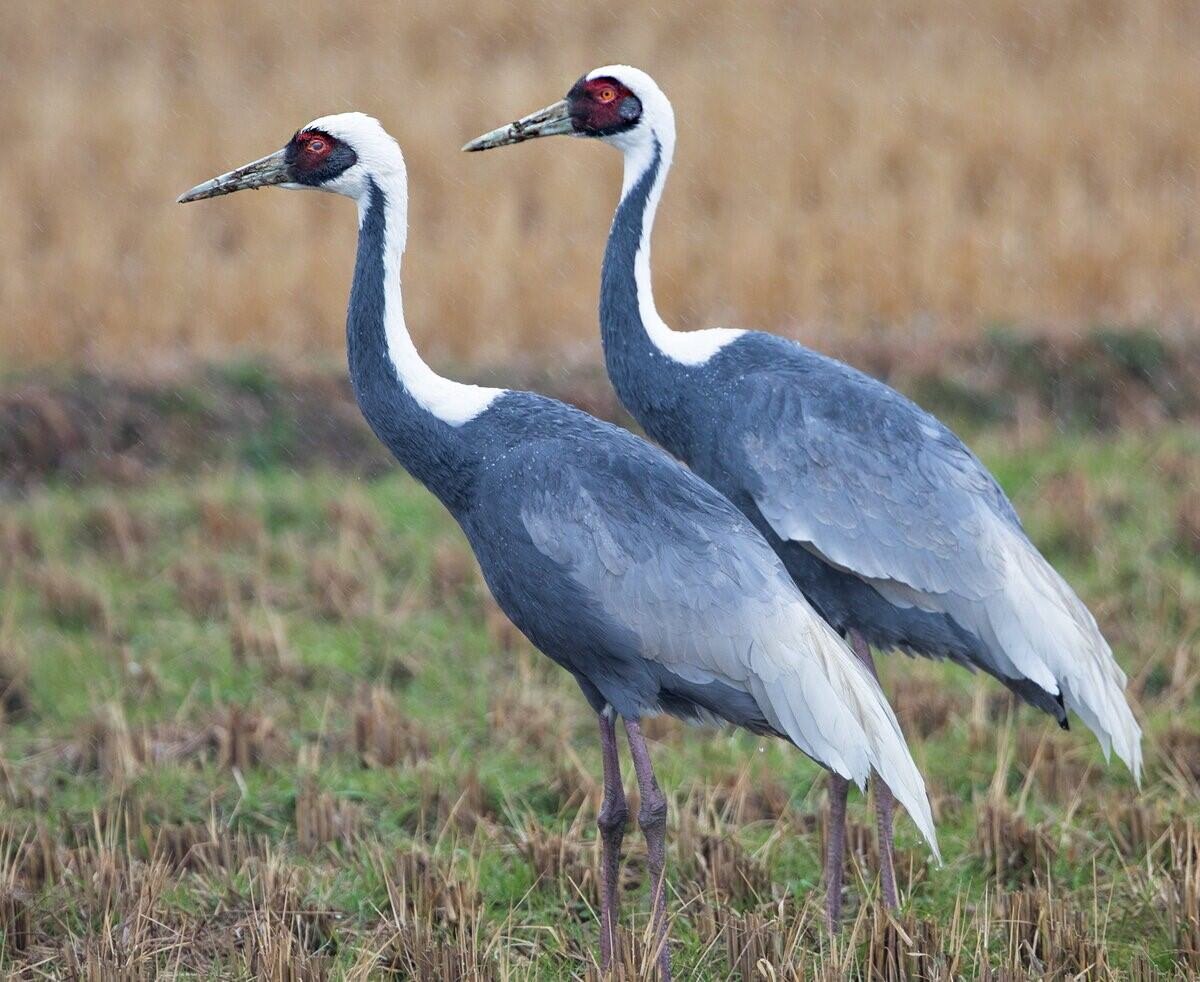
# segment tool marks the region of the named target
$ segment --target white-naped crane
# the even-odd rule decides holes
[[[870,645],[949,660],[989,673],[1067,728],[1069,709],[1095,732],[1107,756],[1114,749],[1140,782],[1141,732],[1124,695],[1126,679],[1090,612],[1029,540],[1009,500],[981,462],[943,423],[885,384],[851,367],[773,334],[722,328],[677,333],[659,316],[651,289],[651,229],[673,155],[676,135],[673,107],[650,75],[627,65],[595,68],[575,82],[565,99],[469,142],[463,150],[481,150],[557,134],[596,138],[622,151],[625,176],[600,275],[600,326],[608,374],[622,402],[650,436],[738,505],[773,547],[812,606],[843,635],[874,674]],[[829,924],[835,928],[840,914],[846,784],[834,774],[831,792],[832,829],[826,858]],[[897,903],[891,843],[892,801],[886,788],[876,787],[883,896],[889,906]]]
[[[350,112],[316,119],[300,129],[282,150],[195,187],[178,200],[186,202],[264,186],[331,191],[352,198],[358,205],[359,241],[347,319],[349,370],[359,406],[374,432],[408,471],[438,497],[462,527],[498,605],[534,645],[573,675],[599,720],[605,791],[598,821],[603,847],[601,965],[611,966],[616,936],[619,861],[627,814],[617,750],[615,719],[623,718],[640,792],[639,822],[647,841],[656,956],[662,978],[670,977],[664,868],[667,801],[656,781],[639,720],[664,711],[688,720],[729,723],[786,740],[840,777],[863,785],[872,769],[889,783],[936,854],[933,823],[924,783],[877,683],[837,635],[810,607],[767,542],[730,502],[659,449],[615,426],[537,394],[462,384],[440,376],[421,359],[406,328],[401,301],[400,269],[407,227],[407,177],[400,148],[373,117]],[[319,237],[295,248],[321,248]]]

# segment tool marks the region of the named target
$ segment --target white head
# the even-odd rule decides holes
[[[678,333],[671,330],[655,309],[650,272],[650,234],[675,145],[675,121],[671,103],[649,74],[627,65],[610,65],[595,69],[580,77],[563,100],[481,136],[462,147],[467,151],[478,151],[552,135],[567,135],[597,139],[618,147],[624,154],[622,204],[654,166],[658,168],[637,218],[640,223],[640,239],[634,258],[637,308],[642,326],[658,349],[683,364],[701,364],[743,332],[723,329]]]
[[[373,187],[384,193],[388,210],[383,251],[384,333],[388,354],[399,380],[419,404],[445,422],[459,426],[482,412],[502,391],[462,384],[440,377],[421,360],[404,323],[399,270],[406,237],[407,185],[405,165],[399,146],[375,118],[359,113],[344,113],[317,118],[301,128],[281,150],[193,188],[178,199],[183,203],[265,186],[276,186],[291,190],[322,190],[353,198],[358,204],[361,224],[375,199]]]
[[[670,102],[654,80],[645,72],[626,65],[609,65],[592,70],[578,80],[563,100],[477,138],[464,146],[464,150],[477,151],[551,135],[567,135],[598,139],[618,147],[629,157],[647,156],[657,140],[664,158],[670,158],[675,142],[675,120]]]
[[[405,165],[399,146],[375,118],[358,112],[322,116],[301,128],[281,150],[195,187],[178,198],[179,202],[190,202],[243,190],[273,185],[292,190],[320,190],[336,193],[362,201],[366,198],[371,178],[392,188],[406,186]]]

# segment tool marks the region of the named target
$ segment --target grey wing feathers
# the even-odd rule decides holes
[[[997,587],[1000,573],[990,564],[958,563],[964,539],[980,533],[980,506],[1019,529],[1017,518],[998,487],[976,458],[933,418],[915,418],[899,405],[881,404],[879,396],[850,388],[837,399],[821,394],[802,393],[786,378],[772,375],[749,389],[760,397],[745,405],[742,448],[749,471],[758,478],[753,496],[772,527],[784,538],[813,544],[832,562],[865,576],[892,579],[936,593],[959,587],[979,596]],[[769,409],[757,403],[766,399],[770,390]]]
[[[632,455],[589,460],[588,468],[557,464],[522,502],[521,518],[536,548],[559,564],[612,619],[636,638],[642,655],[692,683],[720,682],[752,695],[771,725],[824,765],[862,784],[873,766],[896,793],[936,852],[932,821],[924,785],[881,690],[840,639],[808,606],[768,544],[732,504],[664,455],[639,443]],[[572,454],[555,454],[559,462]]]
[[[1114,747],[1137,776],[1140,771],[1140,730],[1124,697],[1125,678],[1091,616],[1078,597],[1029,542],[1008,499],[980,461],[944,425],[886,386],[844,367],[826,363],[822,387],[810,372],[795,378],[784,368],[747,379],[740,401],[741,465],[751,476],[749,490],[765,519],[782,538],[801,543],[834,565],[858,574],[894,603],[948,614],[981,640],[994,668],[1004,677],[1028,679],[1065,701],[1096,732],[1106,753]]]

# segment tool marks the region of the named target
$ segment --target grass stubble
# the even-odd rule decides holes
[[[134,489],[42,487],[4,509],[0,623],[0,967],[20,977],[156,977],[502,979],[595,978],[598,765],[588,713],[562,673],[513,634],[487,600],[466,548],[431,500],[398,474],[349,485],[330,472],[216,471],[197,481],[163,475]],[[1141,795],[1080,727],[1064,734],[987,682],[928,663],[888,657],[883,673],[932,790],[947,867],[935,870],[902,820],[898,872],[907,903],[894,917],[877,904],[869,811],[853,807],[847,925],[833,941],[821,931],[819,877],[826,804],[818,769],[778,744],[653,721],[657,765],[670,796],[672,913],[681,977],[725,979],[1175,978],[1200,971],[1200,757],[1196,614],[1200,574],[1185,536],[1195,433],[1167,426],[1150,439],[983,434],[982,452],[1014,494],[1031,530],[1088,598],[1131,672],[1131,696],[1147,725],[1147,777]],[[626,843],[623,977],[648,978],[643,845],[632,827]],[[1085,501],[1087,519],[1060,535],[1070,501]]]

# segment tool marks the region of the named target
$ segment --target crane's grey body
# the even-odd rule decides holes
[[[541,650],[573,674],[596,712],[610,705],[621,717],[634,719],[664,711],[691,720],[721,719],[757,732],[787,736],[770,723],[752,695],[691,654],[711,646],[711,632],[728,632],[731,647],[748,599],[771,603],[782,571],[755,550],[737,548],[737,537],[745,533],[744,517],[720,501],[698,479],[681,480],[673,464],[627,434],[553,402],[539,399],[537,425],[529,426],[532,395],[512,393],[486,412],[478,423],[515,441],[486,467],[475,503],[459,519],[477,554],[487,583],[505,613]],[[679,670],[662,662],[669,646]]]
[[[602,339],[608,373],[623,404],[651,436],[737,505],[773,547],[810,603],[838,632],[858,631],[873,647],[905,651],[985,670],[1066,726],[1062,700],[1024,679],[1004,675],[978,638],[945,613],[892,602],[854,570],[831,562],[817,550],[834,536],[857,557],[883,553],[901,573],[913,567],[950,589],[978,589],[981,576],[961,547],[980,502],[1023,537],[1024,533],[1010,501],[977,458],[945,425],[893,389],[855,369],[783,338],[760,332],[746,332],[697,365],[674,360],[655,346],[641,321],[634,270],[648,194],[659,176],[660,150],[652,165],[623,199],[615,215],[605,255],[600,300]],[[763,509],[778,515],[802,512],[814,533],[806,542],[782,537]]]
[[[833,628],[883,648],[897,648],[982,669],[1066,726],[1068,710],[1076,712],[1097,735],[1106,754],[1113,748],[1139,778],[1142,734],[1124,695],[1126,679],[1089,610],[1029,541],[1009,500],[978,458],[941,422],[886,385],[854,369],[775,335],[727,329],[673,332],[655,310],[650,273],[650,234],[675,143],[674,115],[669,102],[648,74],[625,66],[609,66],[582,77],[563,102],[542,112],[551,119],[547,132],[561,132],[556,119],[565,113],[577,135],[596,136],[620,148],[626,157],[623,188],[604,259],[600,299],[600,320],[607,370],[620,398],[649,434],[735,503],[772,545],[809,601]],[[546,125],[537,114],[471,143],[471,150],[528,139]],[[606,99],[596,103],[597,85]]]
[[[808,601],[830,627],[843,634],[874,675],[870,645],[945,659],[986,671],[1066,726],[1068,709],[1077,712],[1098,736],[1106,754],[1114,747],[1138,778],[1141,764],[1140,730],[1124,697],[1125,678],[1089,611],[1028,540],[1008,499],[981,463],[948,428],[895,391],[858,371],[774,335],[720,328],[684,333],[671,331],[654,306],[650,265],[650,233],[676,140],[672,105],[649,75],[626,65],[610,65],[585,73],[561,101],[470,141],[463,149],[477,151],[557,134],[596,138],[619,148],[625,157],[622,193],[605,252],[600,294],[600,320],[607,370],[620,398],[647,433],[727,497],[765,538]],[[832,776],[826,865],[827,923],[835,930],[840,918],[846,784]],[[882,894],[889,908],[898,904],[892,857],[892,806],[885,776],[876,797]]]
[[[397,340],[388,328],[386,194],[372,182],[360,207],[360,241],[347,325],[351,377],[361,409],[375,432],[406,468],[441,499],[466,534],[498,606],[536,647],[572,674],[600,721],[606,792],[598,822],[603,843],[602,966],[610,965],[616,945],[617,872],[625,806],[616,754],[613,713],[625,719],[642,795],[641,823],[647,839],[661,975],[669,979],[663,875],[666,801],[655,782],[637,720],[662,711],[692,721],[722,721],[787,740],[835,774],[863,782],[872,768],[889,783],[933,846],[932,822],[924,787],[876,682],[849,656],[798,593],[786,566],[736,505],[658,449],[627,432],[558,402],[525,392],[503,392],[464,419],[448,423],[410,394],[390,352]]]

